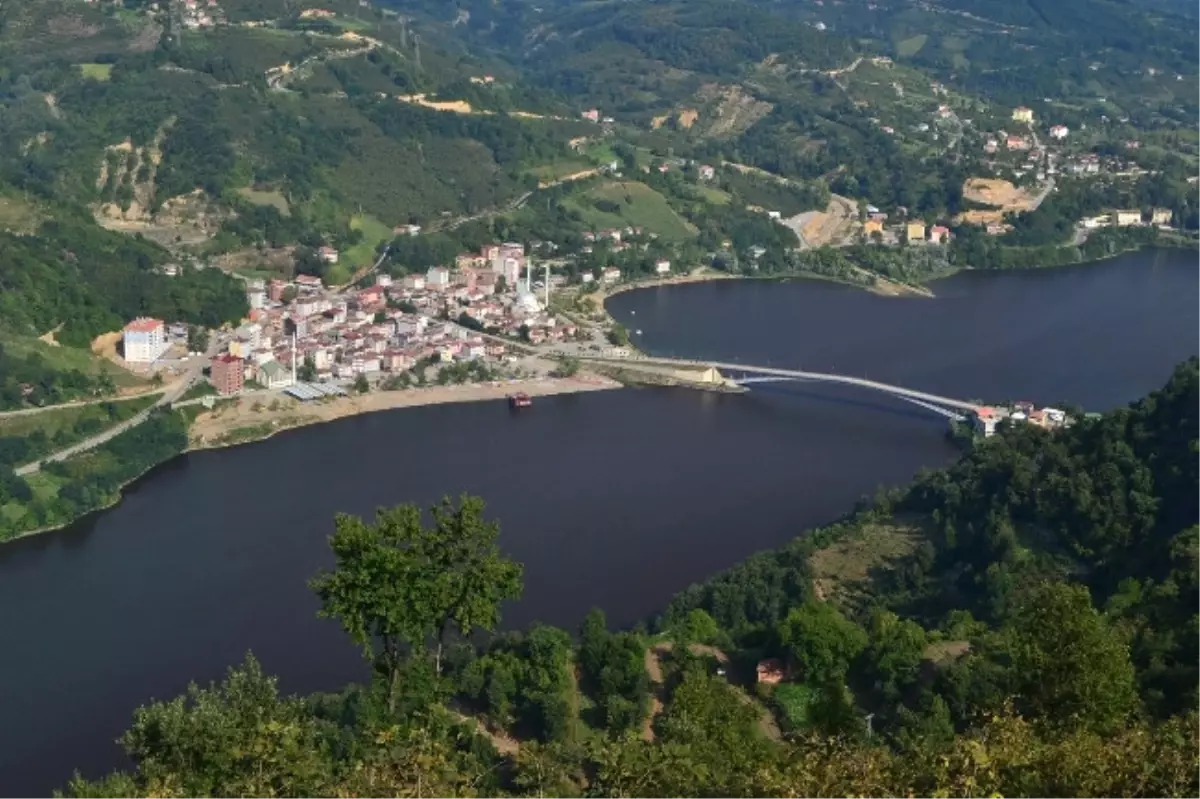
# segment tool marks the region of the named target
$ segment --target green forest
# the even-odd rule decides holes
[[[37,530],[63,526],[92,511],[107,507],[119,499],[122,488],[154,467],[183,452],[187,445],[188,418],[180,411],[156,409],[146,422],[132,427],[86,453],[68,459],[44,464],[40,471],[23,477],[15,475],[11,468],[49,451],[50,443],[40,436],[0,437],[0,542]],[[68,443],[96,432],[95,425],[84,420],[62,437]],[[106,422],[113,423],[129,416],[129,409],[118,408],[105,412]],[[127,407],[134,400],[119,404]]]
[[[76,777],[66,788],[72,796],[559,795],[563,796],[950,795],[1086,795],[1189,796],[1197,793],[1198,586],[1197,445],[1200,363],[1180,364],[1164,387],[1129,406],[1054,432],[1027,427],[1002,430],[949,468],[921,474],[909,488],[881,495],[836,525],[810,532],[679,594],[659,618],[631,630],[611,630],[597,610],[575,632],[546,627],[499,633],[502,605],[521,594],[522,568],[498,549],[499,526],[478,498],[446,499],[425,513],[413,505],[380,510],[373,520],[339,515],[330,540],[334,566],[310,581],[326,619],[341,626],[373,667],[371,681],[329,694],[286,696],[250,655],[221,682],[139,710],[122,740],[135,768],[94,781]],[[863,575],[849,579],[846,559],[860,558]]]

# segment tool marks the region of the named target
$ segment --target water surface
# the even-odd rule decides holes
[[[537,399],[529,412],[513,414],[499,402],[396,410],[285,433],[261,444],[185,456],[153,472],[115,508],[69,530],[0,546],[0,794],[40,795],[62,785],[75,766],[93,777],[122,764],[114,741],[139,703],[178,694],[192,678],[207,683],[252,649],[289,692],[328,689],[365,675],[359,656],[332,622],[319,620],[305,580],[331,562],[325,543],[335,512],[370,514],[378,506],[410,501],[425,504],[464,491],[483,495],[502,524],[502,548],[526,565],[525,597],[506,609],[506,624],[523,627],[536,619],[573,627],[591,606],[602,606],[616,624],[630,624],[661,609],[673,593],[751,554],[839,516],[878,486],[903,484],[919,469],[951,460],[942,418],[882,395],[850,388],[795,383],[735,396],[662,389],[636,389]],[[883,298],[829,283],[715,283],[620,294],[609,305],[650,351],[847,372],[952,396],[1075,402],[1102,411],[1162,385],[1176,362],[1197,352],[1197,267],[1194,253],[1134,255],[1093,267],[1025,273],[964,274],[935,284],[938,300]]]

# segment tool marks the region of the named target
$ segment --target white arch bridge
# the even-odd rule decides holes
[[[654,369],[701,371],[705,376],[693,382],[745,386],[767,383],[786,382],[820,382],[847,385],[879,391],[927,409],[951,419],[962,420],[969,413],[978,411],[979,407],[976,403],[853,376],[753,365],[671,358],[663,358],[633,355],[623,358],[617,358],[582,355],[579,359],[603,361],[630,367],[643,367]],[[740,377],[727,377],[736,374]]]

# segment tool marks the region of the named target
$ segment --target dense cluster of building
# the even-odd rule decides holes
[[[534,343],[561,340],[577,335],[576,325],[546,312],[546,292],[539,301],[535,288],[548,292],[547,282],[533,283],[533,267],[520,243],[486,245],[480,252],[457,256],[454,267],[434,267],[396,280],[381,274],[374,285],[356,292],[340,293],[325,288],[319,278],[302,274],[289,281],[251,282],[248,287],[250,319],[234,331],[227,350],[213,362],[212,382],[222,394],[237,393],[250,378],[268,389],[291,386],[302,369],[318,382],[341,381],[406,371],[422,361],[446,362],[507,357],[505,343],[478,331],[488,331],[498,336],[520,335]]]
[[[889,224],[889,214],[881,211],[876,207],[868,204],[862,230],[863,236],[870,240],[878,239],[884,243],[893,244],[904,242],[911,245],[924,244],[948,244],[952,236],[950,229],[943,225],[926,225],[923,219],[909,219],[903,218],[897,224]],[[901,208],[896,210],[898,216],[905,217],[908,209]]]
[[[1022,401],[1014,403],[1011,407],[981,407],[972,415],[971,422],[976,433],[988,438],[995,434],[1000,423],[1006,421],[1013,423],[1027,423],[1047,429],[1056,429],[1069,425],[1069,419],[1065,411],[1050,407],[1038,408],[1031,402]]]
[[[1119,209],[1098,216],[1086,218],[1081,221],[1081,226],[1086,229],[1093,229],[1103,227],[1125,227],[1151,225],[1158,227],[1169,227],[1173,219],[1173,213],[1171,209],[1165,208],[1152,208],[1147,218],[1140,209]]]
[[[216,0],[183,0],[181,12],[181,17],[183,25],[188,28],[207,28],[225,22],[225,16],[223,11]],[[159,0],[165,8],[169,0]]]

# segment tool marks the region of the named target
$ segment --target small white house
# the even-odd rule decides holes
[[[665,260],[660,260],[655,263],[655,270],[656,274],[663,275],[670,273],[671,269],[671,261],[663,259]]]

